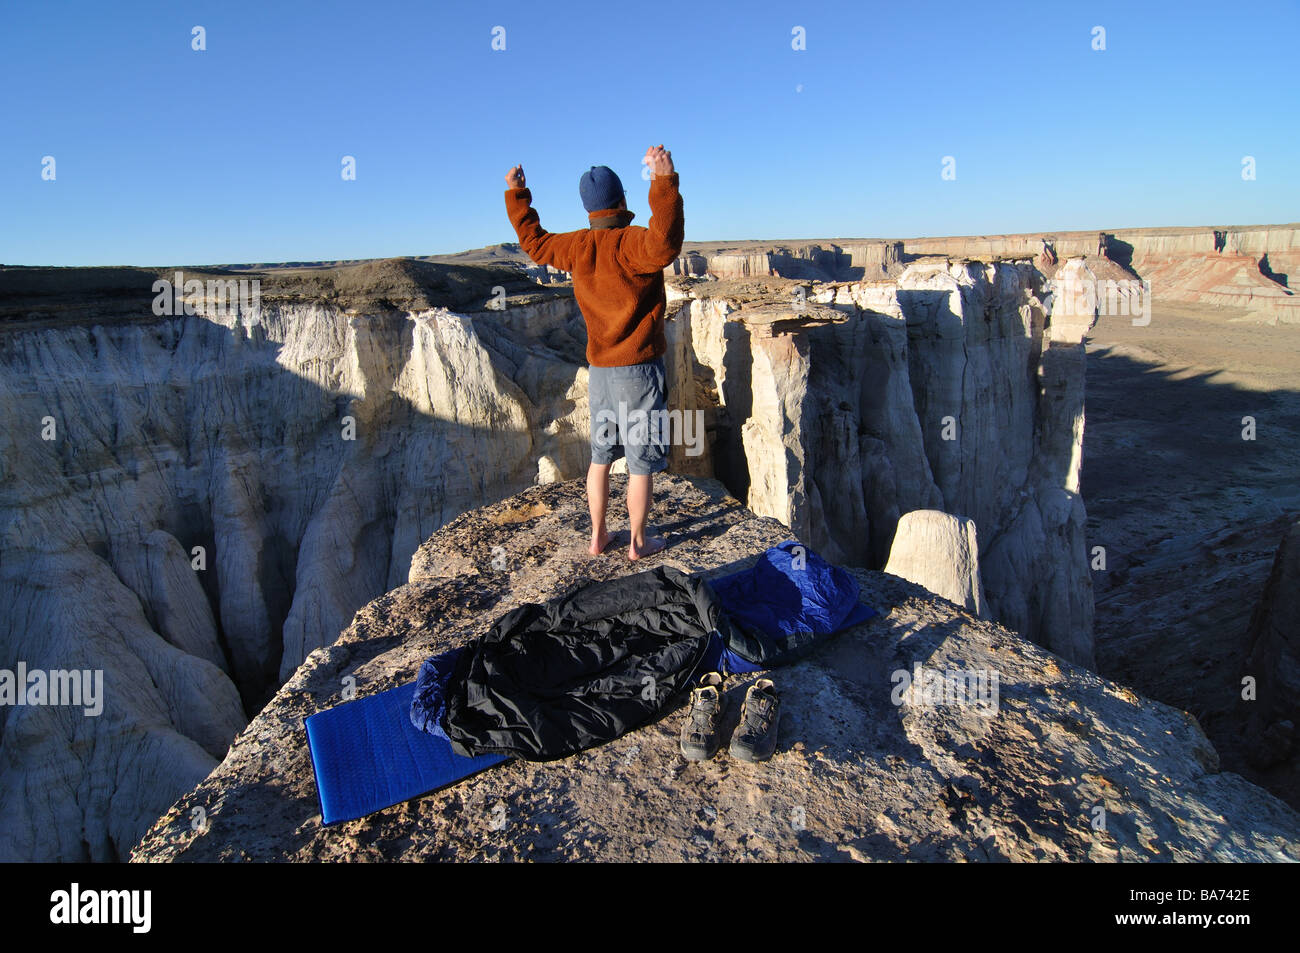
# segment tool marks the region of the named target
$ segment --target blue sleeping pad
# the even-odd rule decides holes
[[[498,754],[466,759],[454,753],[448,739],[416,729],[409,716],[416,683],[410,683],[357,700],[346,702],[304,719],[319,796],[323,824],[327,825],[362,817],[375,811],[436,790],[507,760]]]

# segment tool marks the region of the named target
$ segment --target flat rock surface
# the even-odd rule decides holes
[[[661,720],[600,748],[551,763],[508,762],[439,792],[331,828],[322,828],[302,719],[339,702],[352,678],[359,697],[412,681],[423,658],[482,635],[502,613],[523,602],[544,600],[578,585],[666,563],[688,572],[731,573],[790,534],[780,522],[751,515],[714,483],[668,476],[658,480],[652,520],[671,544],[663,554],[635,565],[625,559],[626,528],[604,556],[588,557],[585,494],[580,480],[543,485],[458,517],[429,538],[413,559],[409,582],[365,606],[335,644],[315,650],[264,710],[239,734],[223,764],[157,822],[132,853],[134,861],[299,860],[1300,860],[1300,815],[1261,789],[1218,768],[1218,758],[1193,718],[1092,674],[895,576],[853,570],[878,616],[832,639],[805,661],[772,672],[784,706],[777,752],[767,764],[746,765],[721,754],[709,763],[685,763],[677,749],[686,696]],[[994,710],[948,698],[896,699],[897,672],[981,672],[999,687]],[[749,676],[728,679],[729,725],[734,724]],[[612,489],[615,532],[625,482],[615,477]]]
[[[298,267],[178,266],[167,268],[103,267],[68,268],[0,266],[0,331],[79,324],[148,323],[157,319],[152,307],[159,294],[153,283],[160,279],[174,282],[179,272],[183,281],[220,282],[256,281],[261,304],[307,301],[357,312],[392,310],[414,311],[442,307],[470,313],[485,310],[499,286],[515,304],[569,296],[568,290],[542,288],[527,279],[518,269],[498,261],[471,266],[409,259],[374,259],[337,265],[305,264]],[[193,297],[189,301],[202,311],[206,300]]]

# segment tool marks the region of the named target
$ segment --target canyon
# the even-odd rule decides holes
[[[564,275],[537,268],[507,244],[454,256],[324,265],[184,269],[199,280],[257,279],[258,308],[226,309],[203,299],[195,314],[155,315],[151,285],[176,269],[0,269],[0,648],[0,668],[104,670],[104,713],[93,719],[57,706],[0,707],[0,859],[119,861],[171,809],[169,844],[178,831],[174,803],[218,770],[237,771],[245,788],[291,744],[288,712],[332,698],[312,671],[340,675],[338,639],[392,592],[482,572],[455,535],[436,536],[458,518],[522,493],[570,487],[587,465],[585,330]],[[720,483],[747,520],[775,522],[831,560],[882,576],[904,515],[932,510],[959,516],[979,565],[970,603],[984,634],[1013,632],[1066,665],[1072,684],[1097,668],[1093,557],[1083,492],[1087,339],[1105,316],[1064,306],[1063,286],[1099,280],[1150,279],[1158,301],[1230,311],[1240,321],[1283,330],[1296,319],[1291,290],[1300,227],[1164,230],[952,239],[715,245],[691,242],[668,272],[668,395],[672,406],[701,416],[709,438],[698,456],[674,446],[671,473]],[[496,587],[477,611],[553,595],[573,580],[556,569]],[[1289,831],[1286,808],[1228,782],[1229,789]],[[419,661],[415,646],[382,663],[388,681]],[[1178,771],[1221,777],[1205,753],[1185,756]],[[935,620],[960,610],[933,595]],[[305,791],[300,753],[290,782]],[[366,649],[388,648],[400,626]]]

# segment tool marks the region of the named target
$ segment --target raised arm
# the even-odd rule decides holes
[[[525,179],[521,164],[517,165],[506,174],[508,188],[505,193],[507,212],[523,250],[538,265],[550,265],[562,271],[571,272],[573,268],[571,251],[572,243],[572,233],[551,234],[541,227],[538,214],[531,207],[531,192],[525,187]]]
[[[679,180],[670,153],[661,145],[648,148],[644,161],[651,169],[652,179],[648,195],[652,216],[645,231],[631,235],[621,244],[625,266],[636,274],[647,274],[663,270],[679,256],[684,238],[684,217],[683,204],[678,188]]]

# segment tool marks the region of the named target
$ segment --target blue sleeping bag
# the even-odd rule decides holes
[[[850,573],[829,563],[801,543],[791,539],[765,551],[751,568],[710,580],[710,584],[732,623],[732,631],[719,653],[718,669],[726,674],[753,672],[791,663],[811,651],[822,639],[875,616],[877,612],[859,601],[859,586]]]

